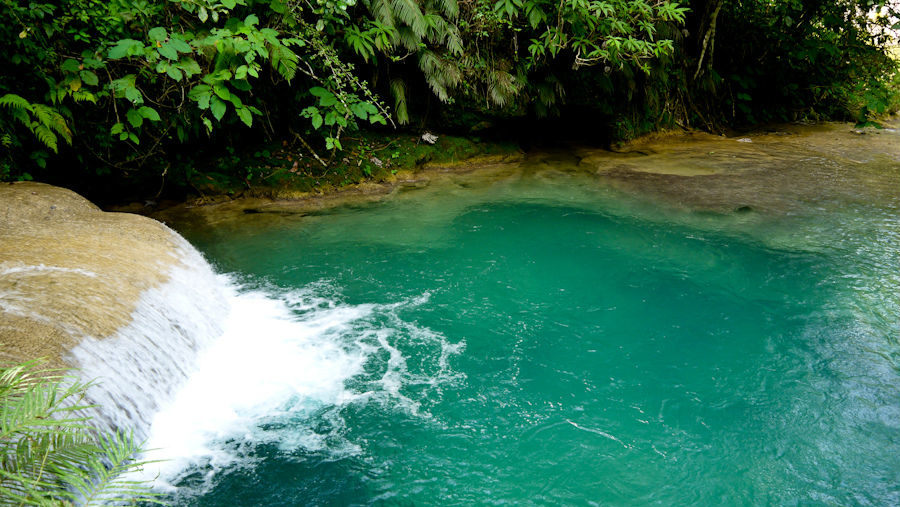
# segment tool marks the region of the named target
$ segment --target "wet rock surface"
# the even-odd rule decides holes
[[[133,214],[104,212],[74,192],[61,188],[33,182],[0,184],[0,361],[17,361],[44,357],[57,366],[65,366],[66,351],[86,337],[100,339],[108,337],[129,323],[141,293],[165,282],[171,267],[178,262],[177,249],[180,239],[175,233],[157,221]]]

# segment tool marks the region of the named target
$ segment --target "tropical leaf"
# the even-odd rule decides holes
[[[18,95],[9,93],[0,97],[0,107],[11,109],[25,110],[31,112],[32,108],[30,102]]]
[[[415,0],[391,0],[391,6],[394,19],[398,19],[410,27],[419,39],[424,38],[426,26],[424,15],[418,4]]]
[[[435,3],[440,7],[440,11],[443,15],[450,19],[454,19],[458,16],[459,12],[459,8],[457,0],[437,0]]]
[[[404,125],[408,123],[409,119],[407,107],[407,91],[405,83],[402,79],[395,79],[391,81],[390,87],[394,100],[394,109],[398,124]]]
[[[93,505],[156,501],[144,482],[124,478],[127,473],[138,469],[146,463],[133,461],[140,450],[132,435],[117,433],[107,436],[97,436],[96,431],[88,426],[85,419],[74,415],[75,411],[87,408],[78,404],[88,385],[60,375],[56,371],[43,369],[43,361],[33,361],[0,369],[0,504],[35,505],[63,505],[68,504]]]
[[[395,28],[394,11],[390,0],[368,0],[367,5],[369,11],[376,20],[386,27],[391,28]]]
[[[283,44],[269,44],[271,59],[271,63],[273,67],[285,80],[290,81],[295,77],[299,58],[293,51]]]

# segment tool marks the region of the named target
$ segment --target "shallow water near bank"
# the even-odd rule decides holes
[[[386,198],[314,210],[275,206],[218,220],[213,227],[186,221],[180,229],[223,273],[232,310],[223,337],[201,352],[195,373],[170,406],[158,413],[149,444],[167,456],[160,482],[176,505],[610,503],[615,504],[828,503],[884,505],[900,503],[900,155],[882,138],[867,144],[846,131],[824,131],[822,139],[794,134],[753,139],[750,143],[713,139],[640,146],[625,155],[573,150],[532,156],[520,163],[438,175],[424,184],[397,188]]]

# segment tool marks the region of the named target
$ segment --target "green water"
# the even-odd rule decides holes
[[[823,186],[813,177],[804,193],[789,184],[791,207],[765,207],[780,190],[763,185],[738,191],[723,182],[718,202],[734,201],[723,209],[708,209],[684,197],[691,189],[666,194],[567,172],[547,172],[543,166],[511,174],[454,178],[375,203],[348,205],[310,214],[249,215],[224,227],[184,231],[222,272],[237,273],[245,290],[263,290],[275,297],[299,290],[313,302],[294,311],[301,321],[330,308],[370,308],[366,317],[328,338],[346,349],[366,348],[363,371],[344,380],[351,401],[281,410],[260,425],[307,436],[307,443],[287,446],[235,434],[220,445],[238,450],[243,459],[224,467],[199,466],[184,473],[172,501],[186,505],[663,504],[900,505],[900,189],[896,169],[871,199],[842,182]],[[693,184],[709,193],[709,184],[695,178]]]

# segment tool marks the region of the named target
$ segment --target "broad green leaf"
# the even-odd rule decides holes
[[[192,53],[193,49],[191,47],[188,43],[181,39],[176,37],[172,37],[169,41],[168,44],[174,48],[177,52],[184,53]]]
[[[140,128],[143,122],[144,118],[137,110],[133,109],[129,109],[126,114],[127,119],[130,124],[135,128]]]
[[[318,129],[322,126],[323,122],[323,117],[319,114],[315,114],[311,119],[312,125],[314,129]]]
[[[128,135],[128,139],[132,141],[135,144],[139,144],[139,140],[135,133],[129,133]]]
[[[216,120],[221,121],[227,109],[227,103],[214,96],[211,98],[210,109],[212,113]]]
[[[248,127],[252,127],[252,114],[248,109],[244,108],[239,108],[235,110],[242,122],[246,124]]]
[[[164,41],[167,37],[167,33],[164,27],[155,27],[148,32],[148,35],[152,41]]]
[[[120,122],[114,124],[110,130],[110,134],[113,135],[119,134],[123,132],[124,130],[124,124]]]
[[[198,16],[201,21],[202,22],[206,22],[208,18],[208,13],[206,8],[201,6],[198,13]]]
[[[80,66],[79,62],[75,60],[70,58],[65,60],[61,66],[61,70],[69,72],[76,73],[80,70],[79,67]]]
[[[136,47],[143,48],[143,43],[132,39],[124,39],[117,42],[116,45],[109,50],[108,55],[109,59],[119,59],[130,55],[131,50]]]
[[[183,77],[181,71],[174,67],[170,66],[171,67],[168,67],[166,71],[168,76],[175,80],[176,81],[181,81]]]
[[[156,122],[161,120],[160,116],[157,111],[150,107],[146,106],[141,106],[138,110],[142,117],[152,121]]]
[[[212,88],[217,96],[224,100],[230,100],[231,96],[230,92],[226,86],[221,84],[217,84]]]
[[[245,80],[231,80],[230,85],[238,90],[243,91],[250,91],[252,88],[249,83]]]
[[[206,95],[208,96],[211,92],[211,88],[207,85],[201,84],[193,87],[188,93],[188,97],[193,100],[197,100],[202,95]]]
[[[352,104],[350,108],[355,115],[362,120],[366,120],[368,116],[367,110],[363,107],[363,103],[355,103],[357,104]]]
[[[125,89],[124,94],[126,98],[133,103],[136,104],[142,103],[143,101],[142,95],[138,89],[134,87],[129,87]]]
[[[170,60],[177,60],[178,56],[177,52],[169,43],[166,43],[157,48],[160,55]]]
[[[185,74],[188,77],[201,73],[202,71],[197,61],[192,58],[185,58],[180,61],[177,65]]]
[[[332,92],[324,88],[320,87],[314,87],[309,89],[310,94],[316,97],[320,97],[333,96]]]
[[[213,82],[218,81],[226,81],[232,79],[232,74],[228,69],[223,69],[215,72],[203,78],[205,82],[207,77]]]

